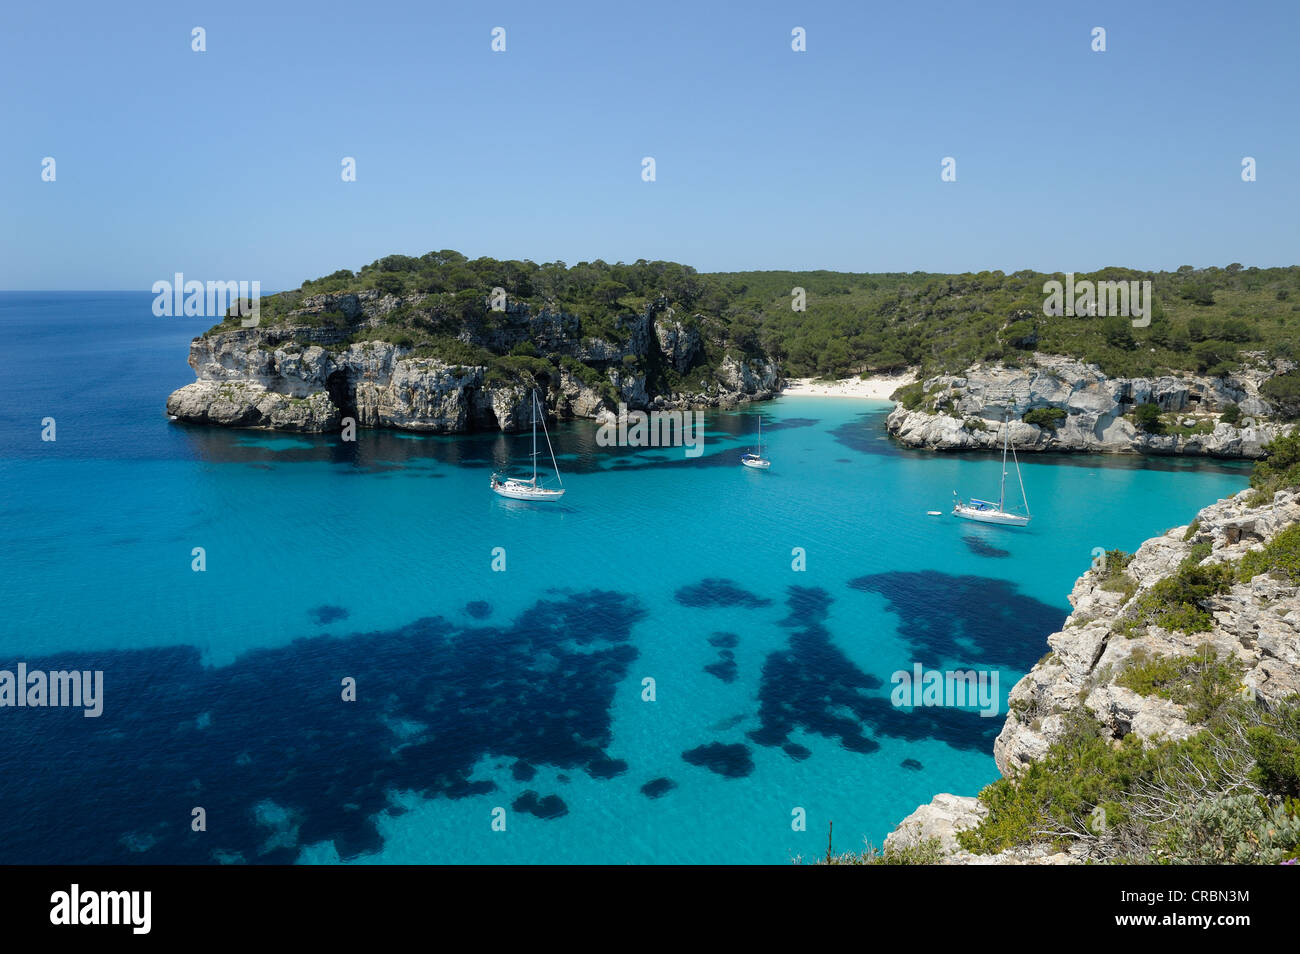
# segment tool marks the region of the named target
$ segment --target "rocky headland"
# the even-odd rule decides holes
[[[337,432],[350,417],[358,426],[441,433],[493,430],[513,431],[530,427],[530,393],[536,386],[549,412],[561,418],[604,418],[622,403],[637,410],[724,407],[774,396],[780,388],[779,368],[772,358],[734,347],[722,327],[699,315],[677,313],[663,297],[652,301],[639,313],[614,318],[604,338],[584,333],[578,317],[516,301],[492,311],[486,298],[466,316],[421,315],[429,295],[401,296],[368,290],[303,296],[288,310],[247,329],[231,318],[191,342],[189,360],[198,380],[173,392],[165,403],[168,414],[187,423],[306,432]],[[395,328],[410,315],[438,325],[438,346],[423,346]]]
[[[1147,378],[1108,377],[1095,366],[1057,355],[1036,354],[1024,366],[976,365],[959,374],[940,374],[895,393],[898,404],[885,423],[890,434],[906,447],[944,451],[996,449],[1002,444],[1004,415],[1009,415],[1007,439],[1019,451],[1184,455],[1255,459],[1263,456],[1262,447],[1285,429],[1274,420],[1275,410],[1259,389],[1266,380],[1293,367],[1290,363],[1256,366],[1222,378],[1188,373]],[[1136,407],[1154,404],[1164,416],[1158,433],[1144,429],[1134,417]],[[1231,406],[1233,422],[1221,420]]]

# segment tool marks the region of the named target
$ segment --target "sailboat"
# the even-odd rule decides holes
[[[1024,513],[1005,510],[1005,486],[1008,473],[1006,467],[1009,442],[1009,424],[1004,418],[1004,443],[999,501],[995,504],[991,502],[973,498],[967,502],[962,502],[954,492],[955,504],[952,512],[954,516],[964,519],[998,525],[1023,527],[1029,523],[1030,516],[1022,479],[1014,449],[1011,450],[1024,503]]]
[[[513,499],[542,502],[557,500],[563,496],[565,492],[543,417],[542,427],[557,479],[560,484],[559,489],[545,488],[539,484],[537,462],[538,454],[536,436],[539,401],[535,389],[532,393],[532,446],[533,473],[530,479],[507,477],[495,472],[491,478],[491,489],[500,496]]]
[[[760,413],[758,420],[758,446],[757,453],[747,453],[741,456],[741,461],[744,466],[757,469],[769,469],[771,465],[770,461],[766,459],[762,456],[762,451],[761,428],[762,418]]]

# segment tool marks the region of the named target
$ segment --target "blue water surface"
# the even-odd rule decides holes
[[[91,720],[75,709],[0,708],[0,862],[782,862],[822,854],[831,820],[838,850],[876,843],[906,814],[939,791],[973,794],[998,776],[991,755],[1011,684],[1039,658],[1069,609],[1066,595],[1097,547],[1134,549],[1144,538],[1190,521],[1197,509],[1247,485],[1247,468],[1225,463],[1037,456],[1022,463],[1033,523],[1021,530],[974,525],[947,516],[953,494],[997,497],[998,459],[901,451],[884,433],[885,402],[792,396],[734,413],[708,412],[705,454],[692,460],[679,448],[601,448],[592,421],[557,425],[552,434],[568,494],[554,506],[504,501],[487,488],[493,469],[527,464],[528,434],[439,437],[361,430],[357,440],[190,427],[168,421],[162,407],[169,391],[192,380],[186,346],[205,320],[153,317],[147,293],[0,293],[0,668],[103,670],[104,714]],[[923,667],[997,671],[1000,715],[890,704],[891,673]],[[740,467],[761,416],[770,472]],[[57,440],[41,441],[43,419],[55,419]],[[205,809],[206,831],[192,831],[193,808]],[[206,570],[194,572],[194,548],[203,548]]]

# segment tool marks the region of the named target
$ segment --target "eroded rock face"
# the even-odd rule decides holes
[[[654,329],[659,347],[665,357],[678,372],[685,372],[691,365],[699,354],[702,347],[702,341],[698,329],[685,327],[680,321],[665,321],[655,321]]]
[[[169,397],[166,406],[169,414],[186,421],[235,427],[270,428],[289,431],[318,432],[334,430],[339,427],[340,417],[339,411],[323,392],[315,392],[300,398],[269,390],[257,384],[237,381],[199,381],[179,389]]]
[[[780,386],[779,372],[774,362],[769,360],[761,362],[744,362],[737,358],[729,356],[723,361],[720,371],[720,377],[730,391],[741,393],[754,393],[773,394]]]
[[[272,336],[250,329],[193,340],[189,360],[200,380],[175,391],[167,400],[167,412],[186,422],[316,432],[338,430],[343,416],[351,416],[362,427],[393,427],[441,432],[470,430],[475,390],[482,387],[483,369],[451,366],[433,359],[406,359],[398,346],[383,342],[368,342],[333,351],[317,346],[273,341]],[[515,418],[511,412],[495,420],[505,429]]]
[[[993,749],[996,765],[1005,777],[1046,756],[1049,746],[1066,735],[1070,718],[1087,717],[1096,721],[1104,734],[1117,741],[1131,732],[1144,741],[1185,739],[1199,731],[1184,706],[1155,695],[1143,696],[1117,683],[1136,653],[1147,658],[1196,655],[1203,643],[1212,645],[1220,659],[1232,655],[1243,664],[1242,682],[1266,708],[1300,692],[1300,588],[1288,580],[1262,573],[1203,603],[1213,618],[1211,631],[1191,634],[1150,625],[1129,635],[1116,628],[1131,602],[1174,573],[1197,545],[1210,544],[1204,563],[1236,562],[1300,521],[1300,491],[1279,491],[1269,505],[1249,506],[1249,490],[1200,510],[1194,524],[1175,528],[1144,542],[1124,571],[1137,586],[1132,592],[1103,588],[1101,569],[1091,569],[1078,579],[1069,597],[1073,611],[1061,630],[1046,637],[1051,651],[1018,682],[1009,693],[1010,710]],[[904,821],[886,842],[902,846],[934,836],[945,845],[945,863],[1039,863],[1080,860],[1073,855],[1051,856],[1029,849],[975,857],[956,848],[955,832],[977,824],[981,815],[973,800],[943,794]]]
[[[198,380],[172,393],[166,404],[169,415],[190,423],[314,432],[337,431],[346,417],[365,427],[448,433],[486,429],[521,430],[531,426],[530,387],[478,366],[464,366],[413,354],[409,348],[379,340],[355,342],[400,305],[418,306],[426,296],[415,295],[405,301],[370,290],[305,297],[287,324],[222,331],[192,340],[189,360]],[[578,318],[546,310],[533,313],[524,304],[510,303],[505,310],[462,322],[460,340],[500,353],[528,341],[542,354],[561,358],[552,380],[543,382],[543,399],[549,411],[563,417],[602,419],[622,403],[633,409],[723,407],[773,397],[780,388],[780,371],[772,360],[725,355],[719,370],[700,372],[700,387],[675,394],[652,393],[645,368],[658,362],[689,378],[707,345],[698,322],[679,321],[663,299],[657,299],[643,313],[614,320],[620,341],[581,336]],[[580,377],[569,358],[588,366]]]
[[[939,450],[997,449],[1003,441],[1003,414],[1011,415],[1006,437],[1018,451],[1133,453],[1161,455],[1194,455],[1255,459],[1263,456],[1262,446],[1284,430],[1283,426],[1262,421],[1246,427],[1215,423],[1213,433],[1187,436],[1145,434],[1123,415],[1137,404],[1156,402],[1164,411],[1189,413],[1189,421],[1205,419],[1205,412],[1221,412],[1229,403],[1238,405],[1244,418],[1268,416],[1273,411],[1259,393],[1259,385],[1274,372],[1266,370],[1247,371],[1229,378],[1194,376],[1135,379],[1109,378],[1095,367],[1059,356],[1036,354],[1029,368],[974,367],[959,375],[939,375],[923,382],[927,392],[950,406],[939,413],[896,407],[887,420],[888,431],[904,445]],[[1055,431],[1020,420],[1029,411],[1042,408],[1059,408],[1067,413]]]
[[[560,392],[567,411],[566,416],[581,418],[598,419],[603,412],[612,413],[605,407],[605,403],[601,395],[590,388],[580,379],[567,370],[561,369]]]
[[[1156,696],[1142,696],[1114,683],[1135,652],[1155,656],[1192,656],[1203,643],[1214,646],[1220,657],[1234,655],[1245,665],[1244,685],[1253,687],[1262,704],[1271,705],[1300,690],[1300,594],[1294,584],[1265,575],[1232,586],[1229,591],[1206,602],[1214,621],[1211,632],[1190,634],[1151,626],[1131,637],[1113,631],[1128,601],[1124,594],[1101,589],[1097,570],[1089,570],[1076,584],[1069,598],[1074,609],[1063,630],[1047,638],[1053,654],[1033,668],[1012,690],[1013,707],[995,744],[995,761],[1005,776],[1041,756],[1063,730],[1064,719],[1054,718],[1082,704],[1092,710],[1107,732],[1117,739],[1132,731],[1143,739],[1182,739],[1196,732],[1182,706]],[[1175,528],[1142,544],[1125,572],[1138,584],[1134,599],[1177,570],[1196,544],[1208,542],[1212,549],[1205,563],[1236,561],[1300,520],[1300,494],[1282,490],[1268,506],[1247,507],[1248,491],[1200,510],[1196,531],[1185,541],[1188,526]]]

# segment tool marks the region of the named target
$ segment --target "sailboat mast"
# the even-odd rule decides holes
[[[537,478],[537,447],[536,442],[537,400],[535,389],[531,392],[532,404],[532,450],[533,472],[533,482],[535,485]]]
[[[552,461],[553,469],[557,480],[562,488],[563,486],[563,481],[559,471],[552,444],[549,437],[549,432],[545,424],[545,413],[543,409],[543,418],[542,422],[544,435]]]
[[[1009,425],[1007,416],[1004,413],[1004,451],[1002,465],[1002,471],[998,511],[1004,511],[1005,492],[1006,462],[1009,434]]]
[[[1018,463],[1018,457],[1013,448],[1012,452],[1013,460],[1017,469],[1017,474],[1022,493],[1022,498],[1026,515],[1028,518],[1029,514],[1026,492],[1024,488],[1023,479]]]

